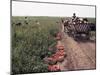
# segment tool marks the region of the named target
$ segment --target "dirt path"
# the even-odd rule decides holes
[[[95,60],[95,43],[88,42],[82,43],[84,42],[77,42],[72,38],[68,36],[64,33],[63,32],[64,36],[62,37],[64,37],[61,42],[64,44],[66,53],[67,55],[63,62],[61,63],[57,63],[60,64],[61,68],[62,71],[67,70],[77,70],[80,69],[78,70],[83,69],[95,69],[95,63],[96,65]]]

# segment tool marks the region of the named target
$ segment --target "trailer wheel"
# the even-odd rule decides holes
[[[79,35],[75,32],[72,32],[72,38],[73,36],[74,40],[77,40],[77,35]]]
[[[86,40],[90,40],[90,36],[88,35],[86,35]]]
[[[89,40],[90,40],[90,36],[89,31],[86,35],[86,39]]]

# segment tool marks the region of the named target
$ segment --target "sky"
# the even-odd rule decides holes
[[[40,3],[23,2],[18,2],[12,1],[12,16],[56,16],[60,17],[58,16],[65,17],[67,16],[70,17],[74,14],[72,13],[76,13],[76,16],[83,17],[95,17],[95,6],[85,6],[73,5],[69,5],[55,4]]]

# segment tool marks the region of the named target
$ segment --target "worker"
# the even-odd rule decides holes
[[[72,21],[75,21],[76,19],[76,14],[74,13],[73,12]]]

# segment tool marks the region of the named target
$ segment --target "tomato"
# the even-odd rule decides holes
[[[61,36],[63,35],[59,32],[59,34],[58,32],[56,36]]]
[[[48,68],[49,71],[59,71],[60,70],[60,66],[58,65],[49,65]]]
[[[59,50],[64,50],[64,46],[62,45],[56,45],[56,48]]]
[[[60,50],[64,50],[64,46],[59,46],[58,50],[59,49]]]
[[[59,63],[60,62],[64,60],[64,56],[59,56],[58,59]]]

